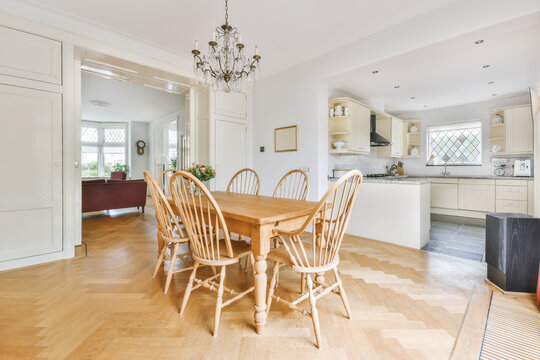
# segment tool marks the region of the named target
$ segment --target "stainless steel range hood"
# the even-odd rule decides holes
[[[376,132],[376,115],[372,114],[370,118],[371,125],[370,132],[370,146],[374,147],[383,146],[388,146],[392,144],[391,142]]]

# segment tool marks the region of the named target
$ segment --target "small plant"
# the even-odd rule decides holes
[[[128,166],[124,164],[118,163],[117,163],[112,166],[112,171],[121,172],[127,172]]]
[[[216,171],[210,166],[208,165],[198,164],[193,166],[186,170],[191,173],[201,181],[207,181],[213,179],[216,175]]]
[[[176,169],[177,167],[177,157],[174,157],[170,159],[170,161],[169,165],[171,169]]]

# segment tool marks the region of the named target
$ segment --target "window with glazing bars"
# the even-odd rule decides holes
[[[435,165],[441,165],[445,163],[452,165],[480,165],[482,153],[482,128],[480,120],[472,122],[464,122],[428,127],[428,147],[427,156],[428,160],[433,155]]]

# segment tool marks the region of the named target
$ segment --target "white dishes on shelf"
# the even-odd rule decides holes
[[[412,133],[417,133],[418,131],[418,129],[416,125],[414,124],[409,128],[409,132]]]
[[[335,148],[339,150],[343,148],[346,143],[345,141],[336,141],[331,144],[335,147]]]
[[[498,114],[497,114],[493,117],[492,122],[493,125],[502,124],[503,122],[503,118]]]
[[[413,146],[410,150],[410,155],[413,156],[417,156],[419,155],[419,151],[417,147],[415,146]]]
[[[502,150],[502,146],[498,144],[495,144],[492,148],[492,152],[500,152]]]

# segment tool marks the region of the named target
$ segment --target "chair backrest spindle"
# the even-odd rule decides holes
[[[260,180],[258,175],[253,169],[246,168],[237,172],[231,179],[227,187],[226,191],[229,192],[245,194],[254,195],[259,195],[260,189]]]
[[[307,174],[303,171],[299,169],[295,169],[290,171],[283,176],[277,185],[272,196],[276,197],[299,200],[306,200],[309,194],[309,182]]]

